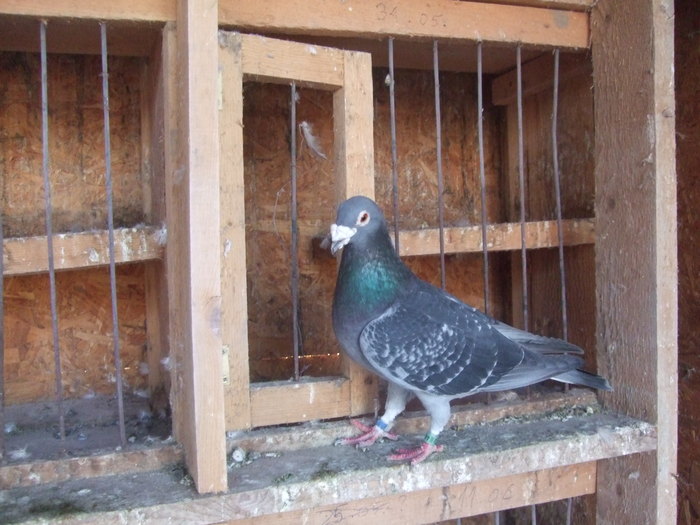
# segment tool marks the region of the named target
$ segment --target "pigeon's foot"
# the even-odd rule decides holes
[[[368,447],[373,444],[379,439],[386,438],[394,441],[398,439],[398,435],[378,429],[377,425],[370,427],[357,420],[351,420],[351,423],[363,433],[356,436],[339,440],[337,444],[346,445],[354,445],[360,448]]]
[[[423,442],[420,446],[412,449],[400,449],[394,454],[388,456],[388,459],[392,461],[399,461],[410,460],[412,466],[413,465],[418,464],[424,460],[434,452],[441,452],[445,448],[441,445],[436,445],[425,442]]]

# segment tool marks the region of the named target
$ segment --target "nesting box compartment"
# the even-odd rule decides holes
[[[177,514],[185,522],[375,520],[436,522],[596,493],[596,517],[601,522],[640,523],[675,512],[675,423],[675,196],[672,94],[672,71],[664,61],[672,44],[672,24],[657,14],[667,3],[572,0],[469,2],[266,2],[152,1],[101,6],[55,1],[0,7],[0,155],[3,241],[3,424],[9,424],[0,474],[0,510],[16,521],[59,511],[62,520],[158,520]],[[347,417],[374,416],[384,397],[382,382],[341,355],[329,321],[337,262],[319,247],[340,201],[358,193],[375,199],[396,231],[400,255],[417,274],[494,317],[543,335],[567,338],[586,349],[587,366],[608,377],[616,391],[604,394],[540,387],[508,397],[459,404],[445,436],[448,451],[415,469],[383,463],[389,443],[365,453],[331,446],[350,432]],[[40,23],[47,28],[49,142],[57,319],[52,320],[42,167]],[[99,22],[107,20],[114,229],[107,227]],[[111,287],[118,306],[122,398],[115,398]],[[421,433],[427,418],[419,409],[396,424],[408,436]],[[58,383],[68,436],[56,440]],[[522,126],[519,122],[516,48],[522,57]],[[392,159],[391,81],[395,90],[396,166]],[[125,404],[127,444],[121,440],[116,404]],[[57,321],[61,371],[59,380],[52,338]],[[32,440],[23,458],[21,441],[30,427]],[[581,521],[596,519],[580,504]],[[110,280],[110,255],[116,267],[116,281]],[[522,201],[520,169],[526,178]],[[558,108],[553,137],[553,104]],[[290,291],[299,285],[298,304]]]

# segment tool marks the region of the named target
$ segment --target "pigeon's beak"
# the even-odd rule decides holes
[[[357,229],[341,225],[332,224],[330,228],[331,242],[331,253],[334,255],[342,248],[349,243],[351,238],[357,231]]]

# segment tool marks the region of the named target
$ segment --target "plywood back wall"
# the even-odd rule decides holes
[[[54,232],[81,231],[106,228],[105,172],[100,65],[98,56],[48,55],[49,125]],[[5,238],[45,234],[44,203],[42,172],[40,63],[38,55],[26,53],[0,53],[0,177],[4,232]],[[85,271],[60,272],[57,276],[59,335],[64,371],[63,380],[66,397],[113,393],[115,388],[111,340],[111,314],[108,271],[104,268]],[[53,358],[48,279],[47,274],[5,278],[5,379],[7,403],[50,399],[54,394]],[[109,57],[115,226],[133,226],[143,220],[143,188],[141,179],[140,92],[140,58]],[[138,366],[145,358],[145,304],[142,266],[119,267],[117,274],[120,328],[126,391],[145,388],[145,378]]]

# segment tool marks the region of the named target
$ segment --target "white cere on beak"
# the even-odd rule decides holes
[[[342,248],[347,245],[352,237],[357,231],[357,229],[341,225],[332,224],[330,228],[331,240],[331,253],[334,255]]]

